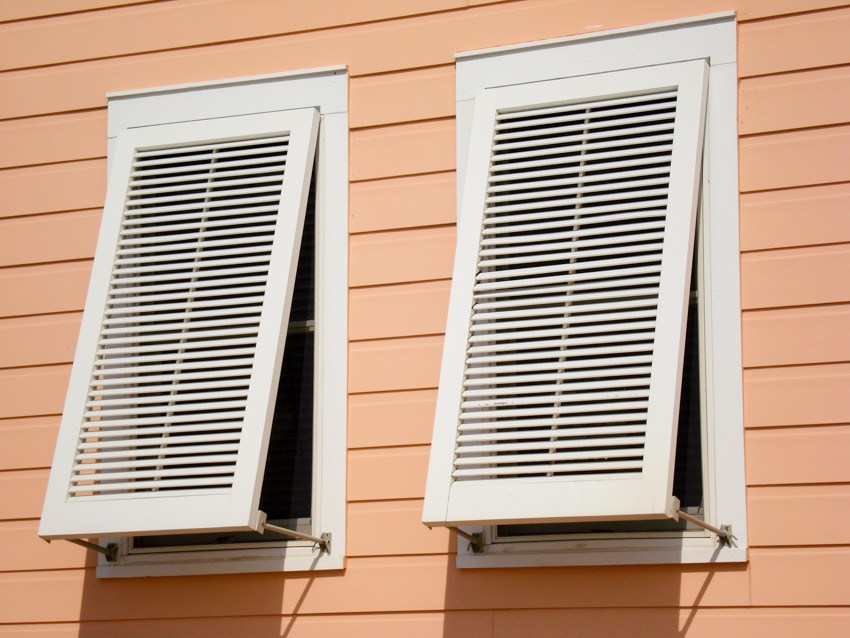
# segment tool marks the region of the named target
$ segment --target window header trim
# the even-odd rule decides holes
[[[195,90],[204,90],[214,87],[237,86],[291,79],[302,79],[311,76],[343,75],[347,73],[347,65],[333,65],[325,67],[267,74],[228,79],[178,84],[152,88],[110,92],[106,93],[107,100],[121,99],[126,97],[134,98],[152,95],[157,95]]]
[[[734,10],[696,17],[679,19],[661,22],[648,25],[641,25],[609,30],[585,33],[533,42],[502,46],[455,53],[455,59],[459,61],[465,61],[472,58],[493,56],[503,53],[516,53],[529,50],[580,43],[596,39],[606,39],[643,34],[658,31],[665,31],[681,27],[707,26],[712,23],[724,23],[728,22],[734,25],[735,17]]]

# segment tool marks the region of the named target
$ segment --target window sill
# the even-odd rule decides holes
[[[248,573],[340,570],[345,568],[344,556],[325,553],[313,548],[312,543],[297,542],[281,547],[200,551],[140,553],[131,554],[121,552],[116,563],[108,563],[104,557],[100,557],[96,574],[98,578],[115,578]],[[120,539],[101,539],[101,544],[120,541]]]
[[[712,535],[695,534],[686,537],[666,538],[643,538],[592,540],[577,540],[501,542],[486,544],[483,552],[474,554],[463,539],[458,539],[457,568],[532,567],[549,566],[671,564],[724,563],[746,562],[747,558],[746,547],[728,547],[723,545]]]

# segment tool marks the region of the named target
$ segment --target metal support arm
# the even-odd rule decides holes
[[[683,519],[715,534],[719,537],[721,543],[732,547],[732,541],[736,539],[731,530],[731,525],[724,525],[719,528],[686,513],[680,509],[677,512],[678,517]]]
[[[267,523],[263,523],[261,529],[303,540],[314,542],[320,549],[330,553],[331,549],[331,533],[323,533],[320,537],[316,537],[292,530]]]
[[[108,562],[114,562],[117,560],[118,550],[118,545],[114,543],[110,543],[106,547],[93,543],[79,539],[63,539],[69,542],[97,552],[105,555]]]
[[[471,534],[459,529],[455,527],[446,528],[463,538],[469,541],[473,552],[476,553],[481,553],[483,550],[483,536],[481,533]]]

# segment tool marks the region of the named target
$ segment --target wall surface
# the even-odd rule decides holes
[[[428,636],[500,637],[529,635],[730,636],[837,636],[850,634],[850,469],[845,451],[850,447],[850,32],[850,8],[828,0],[606,0],[385,0],[290,2],[275,0],[0,0],[0,636]],[[744,391],[750,559],[746,564],[467,570],[454,568],[456,541],[444,530],[427,531],[420,518],[455,240],[455,52],[727,11],[739,16],[739,102]],[[350,332],[347,568],[342,572],[120,579],[95,579],[95,555],[69,543],[40,541],[36,531],[83,305],[105,192],[107,92],[336,65],[350,70]]]

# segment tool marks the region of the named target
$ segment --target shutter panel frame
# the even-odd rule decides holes
[[[673,462],[675,451],[675,427],[687,305],[688,282],[698,192],[707,82],[707,63],[701,60],[482,90],[476,96],[459,224],[456,256],[423,516],[423,522],[430,526],[486,525],[502,523],[667,518],[673,515],[671,499]],[[460,392],[464,385],[467,348],[480,343],[468,343],[471,312],[480,241],[485,213],[485,194],[489,173],[496,115],[504,111],[534,109],[673,86],[678,90],[667,222],[677,228],[664,239],[664,282],[659,292],[658,315],[666,317],[658,325],[651,389],[665,387],[667,398],[654,409],[652,419],[669,424],[651,445],[647,442],[643,476],[650,478],[636,482],[613,479],[548,482],[543,479],[507,479],[494,483],[452,480],[461,406]],[[667,371],[658,363],[675,359],[678,363]],[[672,214],[685,209],[684,215]]]
[[[309,108],[124,129],[118,134],[93,269],[38,535],[48,539],[218,531],[255,530],[261,522],[258,506],[296,265],[319,124],[318,110]],[[129,196],[129,178],[137,148],[141,157],[151,150],[166,153],[171,148],[221,144],[230,155],[232,146],[281,135],[288,134],[288,139],[271,251],[267,259],[268,272],[264,290],[278,290],[280,294],[263,294],[256,341],[231,487],[207,490],[112,494],[79,498],[69,495],[70,480],[73,476],[74,452],[81,438],[83,420],[96,368],[93,368],[112,279],[112,271]],[[150,275],[148,260],[138,275]],[[144,337],[151,324],[146,322],[139,336]],[[225,161],[233,163],[243,158],[231,157]],[[212,250],[229,250],[226,244]]]

